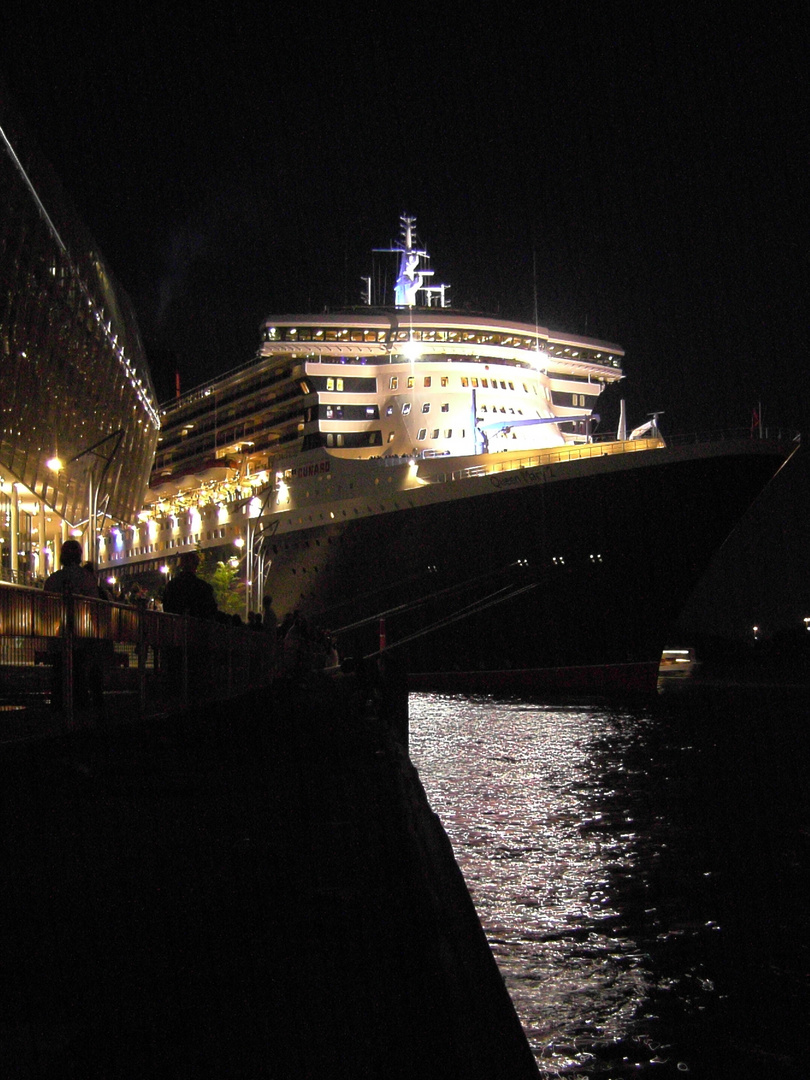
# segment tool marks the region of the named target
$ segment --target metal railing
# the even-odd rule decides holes
[[[118,705],[135,719],[192,710],[208,703],[237,696],[272,683],[276,644],[275,636],[240,625],[195,619],[67,593],[63,595],[9,584],[0,584],[0,716],[16,709],[56,716],[70,729],[84,710],[108,711]]]
[[[754,436],[746,429],[704,434],[688,434],[664,437],[658,436],[620,441],[613,439],[588,443],[572,444],[529,452],[524,457],[512,457],[502,461],[495,454],[485,463],[446,473],[423,477],[429,483],[438,483],[497,473],[586,459],[694,445],[706,445],[746,439],[753,440]],[[780,442],[797,441],[796,432],[773,429],[764,433],[763,439]]]

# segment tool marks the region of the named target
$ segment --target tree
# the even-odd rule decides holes
[[[222,612],[230,615],[239,614],[244,610],[245,599],[244,594],[244,582],[239,575],[239,560],[235,558],[224,561],[216,561],[209,555],[200,551],[200,564],[198,570],[198,576],[212,585],[218,609]]]

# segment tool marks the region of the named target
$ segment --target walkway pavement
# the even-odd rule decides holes
[[[2,748],[3,969],[0,1033],[5,1073],[17,1077],[183,1077],[376,1078],[417,1080],[537,1077],[537,1070],[446,839],[404,752],[376,720],[361,713],[347,686],[321,694],[276,688],[271,702],[254,695],[178,725],[124,726]]]

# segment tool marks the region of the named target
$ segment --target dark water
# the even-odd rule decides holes
[[[543,1076],[761,1078],[810,1077],[810,943],[810,799],[807,788],[810,734],[806,691],[718,689],[661,698],[647,706],[615,709],[604,706],[563,707],[427,694],[411,696],[411,756],[449,836]]]

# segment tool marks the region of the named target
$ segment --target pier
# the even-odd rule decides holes
[[[363,678],[355,674],[302,687],[281,679],[222,701],[140,718],[133,709],[101,722],[35,734],[28,725],[2,751],[5,957],[2,1023],[5,1068],[14,1076],[167,1076],[480,1078],[537,1076],[537,1068],[440,822],[433,813],[405,749],[397,710],[383,694],[370,701]]]

